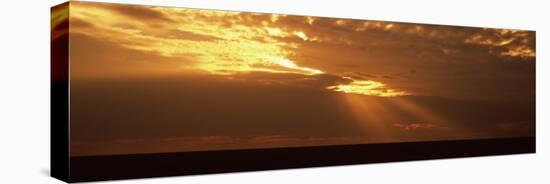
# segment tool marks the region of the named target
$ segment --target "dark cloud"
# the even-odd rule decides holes
[[[482,45],[487,50],[493,50],[493,54],[499,56],[532,57],[535,51],[535,36],[534,32],[518,30],[496,29],[483,29],[470,27],[448,26],[421,24],[403,23],[363,20],[349,20],[329,18],[316,18],[313,24],[304,23],[305,17],[293,16],[282,16],[274,24],[279,27],[291,32],[297,30],[305,32],[310,37],[317,37],[319,41],[324,42],[337,43],[343,45],[354,45],[359,47],[363,50],[367,50],[372,46],[379,47],[405,48],[409,46],[416,47],[415,51],[421,50],[432,52],[435,50],[442,50],[445,54],[456,53],[456,47],[460,48],[471,44],[476,45]],[[287,38],[283,38],[287,41],[294,41]],[[341,25],[336,22],[343,21]],[[297,43],[301,40],[295,40]],[[429,49],[430,46],[435,49]],[[490,54],[488,51],[484,54]]]
[[[351,82],[351,80],[338,76],[330,74],[306,75],[289,73],[289,74],[274,73],[264,72],[251,72],[253,73],[235,74],[229,77],[232,81],[247,82],[245,83],[254,82],[264,84],[277,85],[289,87],[297,87],[318,90],[324,90],[326,87],[338,84],[347,83]]]
[[[186,65],[186,60],[188,65],[193,64],[184,57],[175,58],[173,57],[166,57],[154,52],[139,51],[126,48],[115,43],[100,40],[83,34],[71,33],[70,38],[71,48],[70,52],[71,72],[72,79],[80,79],[84,78],[88,79],[101,78],[123,78],[131,76],[142,76],[169,75],[175,72],[182,72],[176,69]]]
[[[359,71],[370,74],[369,78],[353,75],[359,79],[370,79],[380,81],[390,86],[421,95],[445,96],[455,98],[474,98],[479,99],[490,98],[522,100],[526,97],[534,95],[534,80],[535,62],[534,58],[516,57],[507,57],[500,54],[508,49],[479,44],[464,43],[469,34],[458,34],[458,32],[465,30],[474,34],[469,28],[454,28],[459,36],[455,37],[449,36],[441,36],[447,39],[432,39],[420,36],[396,32],[382,34],[376,33],[363,32],[349,39],[362,43],[360,49],[352,44],[324,43],[304,43],[299,46],[297,54],[293,58],[304,65],[314,68],[327,68],[323,71],[334,73],[347,74]],[[351,36],[357,33],[350,33]]]

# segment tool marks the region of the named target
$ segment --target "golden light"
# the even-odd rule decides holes
[[[302,40],[307,41],[308,40],[308,36],[303,32],[299,31],[295,31],[294,34],[302,39]]]
[[[511,48],[507,51],[506,52],[502,52],[501,55],[506,56],[523,57],[534,57],[536,56],[535,52],[531,49],[525,46],[517,46],[519,47]]]
[[[313,75],[314,74],[322,74],[323,72],[319,70],[314,69],[305,67],[301,67],[296,64],[292,61],[285,58],[275,57],[270,57],[270,61],[271,61],[283,67],[284,67],[298,71],[302,71],[298,73]]]
[[[386,31],[391,29],[394,25],[392,24],[387,24],[384,29],[385,31],[386,29]]]
[[[337,25],[341,26],[346,25],[347,21],[346,20],[338,19],[340,20],[336,20],[335,23]]]
[[[306,20],[309,25],[313,25],[314,21],[315,23],[315,18],[308,16],[307,15]]]
[[[272,22],[276,22],[279,18],[279,16],[282,16],[277,14],[272,14],[271,16],[271,20]]]
[[[308,36],[302,31],[288,31],[279,27],[262,25],[249,25],[231,20],[239,20],[241,15],[233,12],[196,10],[192,9],[178,9],[158,7],[154,8],[155,11],[166,12],[164,15],[169,17],[172,22],[165,23],[159,22],[159,25],[150,26],[147,22],[133,21],[125,15],[102,6],[86,6],[86,4],[74,3],[80,5],[73,7],[71,18],[75,21],[81,20],[89,23],[94,28],[74,26],[71,32],[83,34],[123,46],[131,49],[155,53],[168,57],[176,57],[183,56],[192,57],[192,59],[182,59],[182,68],[200,70],[213,74],[224,75],[251,72],[292,73],[307,75],[322,74],[321,70],[301,66],[287,58],[295,54],[292,49],[298,46],[278,40],[278,38],[296,36],[304,40],[309,40]],[[174,29],[173,34],[167,34],[155,26],[168,26]],[[271,21],[275,22],[284,15],[271,15]],[[229,20],[233,23],[230,27],[224,27],[223,20]],[[96,21],[97,17],[110,17],[105,21]],[[180,35],[176,37],[169,37],[169,35]],[[208,17],[203,20],[197,17]]]
[[[287,33],[283,31],[279,28],[270,27],[266,27],[265,29],[267,32],[269,36],[283,37],[287,36]]]
[[[326,87],[329,89],[340,92],[356,94],[371,96],[388,97],[392,97],[399,96],[408,95],[408,93],[403,91],[395,91],[397,90],[387,88],[383,83],[375,81],[369,80],[356,80],[352,79],[352,82],[348,84],[342,84]],[[352,78],[347,78],[350,79]]]

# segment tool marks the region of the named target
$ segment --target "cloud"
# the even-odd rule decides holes
[[[327,89],[329,89],[340,92],[356,94],[372,96],[389,97],[401,96],[406,95],[410,95],[409,93],[389,88],[382,83],[370,80],[356,80],[352,78],[348,78],[353,81],[346,84],[340,84],[332,86],[328,86]]]
[[[496,54],[503,56],[517,57],[526,58],[530,58],[535,57],[535,37],[534,32],[523,31],[517,30],[495,29],[483,29],[483,31],[480,31],[472,35],[464,41],[467,43],[483,45],[496,49]]]
[[[75,2],[71,4],[71,98],[71,122],[72,140],[80,151],[120,153],[146,151],[177,151],[306,145],[459,139],[533,135],[535,92],[535,33],[530,31],[429,25],[365,20],[354,20],[173,8]]]
[[[401,129],[408,131],[419,131],[430,130],[434,129],[439,128],[439,126],[435,124],[431,123],[427,123],[419,122],[421,123],[417,123],[403,124],[397,123],[392,125],[393,127]]]
[[[194,63],[187,57],[167,57],[155,52],[146,52],[133,50],[110,42],[101,40],[82,34],[71,33],[70,38],[71,48],[70,52],[71,70],[71,80],[91,80],[115,78],[141,77],[145,76],[150,77],[172,75],[186,71],[184,66],[190,66]],[[93,47],[93,51],[89,50]]]
[[[72,32],[86,35],[111,42],[134,50],[150,52],[156,52],[168,57],[186,55],[196,56],[197,63],[195,67],[200,70],[206,71],[215,74],[231,74],[245,72],[259,72],[316,74],[324,73],[320,70],[300,65],[288,58],[294,53],[286,48],[286,43],[270,39],[268,28],[259,26],[246,26],[246,23],[254,20],[246,16],[242,17],[238,14],[227,12],[216,11],[186,10],[173,12],[174,9],[166,8],[161,8],[125,6],[120,6],[108,4],[94,4],[92,9],[87,8],[88,3],[78,3],[73,9],[73,16],[76,20],[94,25],[94,29],[76,25]],[[129,21],[128,16],[120,16],[121,12],[132,15],[145,13],[145,9],[157,13],[150,13],[157,18],[161,15],[166,16],[171,13],[169,19],[175,22],[160,22],[161,26],[167,25],[173,28],[165,30],[142,22]],[[229,27],[224,24],[225,19],[230,19],[233,24]],[[97,21],[97,17],[109,17],[109,21]],[[251,38],[257,37],[269,38],[260,42]],[[131,17],[130,19],[139,19],[142,17]]]
[[[318,146],[325,145],[359,144],[370,140],[369,138],[348,136],[346,137],[322,137],[304,136],[300,137],[281,135],[267,135],[245,136],[233,136],[211,135],[209,136],[181,137],[176,137],[157,139],[120,139],[112,141],[96,142],[89,142],[73,141],[71,148],[71,155],[75,156],[92,155],[134,154],[145,153],[173,152],[192,151],[202,151],[223,150],[271,148],[290,147]],[[148,150],[139,149],[147,146]]]
[[[201,41],[210,42],[220,40],[220,38],[213,36],[195,33],[187,31],[184,31],[176,29],[164,29],[160,31],[150,31],[152,32],[145,31],[141,32],[141,34],[153,36],[159,38],[164,38],[180,40]]]
[[[263,144],[270,142],[282,142],[289,141],[293,140],[293,138],[286,135],[271,135],[267,136],[260,136],[254,137],[248,141],[258,143],[265,143]]]
[[[140,21],[148,22],[155,21],[159,21],[169,23],[173,22],[173,20],[169,18],[169,16],[160,11],[155,10],[155,8],[151,6],[135,5],[114,4],[106,3],[97,3],[75,2],[70,3],[77,6],[88,7],[92,7],[104,9],[108,10],[113,12],[127,17],[130,19]]]
[[[465,27],[402,23],[366,20],[351,20],[317,17],[313,19],[299,16],[276,16],[276,21],[272,21],[272,16],[268,14],[153,7],[128,8],[124,6],[107,4],[98,4],[82,12],[79,6],[86,7],[87,3],[80,3],[75,6],[72,18],[76,24],[72,32],[84,34],[135,50],[160,54],[167,57],[192,56],[195,69],[222,75],[230,75],[249,72],[293,73],[310,75],[317,73],[327,73],[338,76],[345,76],[351,73],[368,73],[368,76],[352,75],[358,80],[365,78],[414,94],[460,98],[500,98],[505,99],[528,96],[532,92],[513,89],[506,89],[510,94],[500,93],[501,89],[530,83],[533,75],[527,71],[534,70],[534,32],[502,29],[485,29]],[[159,21],[167,26],[171,29],[159,29],[140,22],[130,21],[127,15],[120,13],[120,8],[128,14],[139,14],[145,11],[153,11],[152,15],[167,17],[174,22]],[[472,91],[470,85],[488,87],[476,93]],[[502,87],[496,80],[507,80],[512,83]],[[418,71],[417,75],[401,75],[409,71]],[[102,21],[95,21],[98,17],[110,17]],[[515,65],[514,70],[508,70],[506,65]],[[487,71],[493,71],[492,76],[486,77]]]

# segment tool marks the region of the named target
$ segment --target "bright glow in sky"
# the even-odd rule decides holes
[[[410,71],[423,70],[437,61],[445,60],[450,62],[470,55],[473,60],[490,57],[494,60],[526,59],[530,60],[535,56],[533,36],[529,31],[498,29],[449,28],[426,25],[357,20],[334,19],[263,14],[161,7],[133,6],[85,3],[76,2],[71,4],[71,33],[82,34],[130,49],[147,53],[156,54],[179,61],[179,68],[183,74],[190,70],[217,75],[228,75],[259,72],[310,75],[326,74],[339,77],[346,80],[324,88],[332,91],[373,96],[388,97],[416,94],[435,95],[442,93],[454,93],[454,91],[434,91],[431,86],[435,79],[427,78],[415,78],[416,87],[425,90],[410,89],[404,80],[388,80],[407,72],[401,66],[410,63],[418,63],[417,69],[409,69]],[[369,71],[366,80],[363,76],[356,79],[345,73]],[[416,47],[405,47],[402,43],[417,43]],[[434,73],[439,70],[431,70],[426,72]],[[449,77],[443,75],[435,78]],[[354,52],[357,47],[360,52]],[[451,89],[447,87],[440,90]],[[430,88],[431,92],[426,92]]]
[[[71,24],[66,38],[70,38],[71,112],[72,151],[77,154],[103,154],[303,146],[389,142],[528,136],[534,135],[535,59],[535,31],[448,26],[361,20],[191,9],[187,8],[157,7],[70,1],[70,11],[52,11],[52,41],[67,35],[67,30],[56,30],[56,26]]]
[[[393,89],[389,89],[385,87],[385,85],[379,82],[368,80],[355,80],[348,84],[342,84],[334,86],[329,86],[328,89],[332,89],[332,90],[340,92],[357,94],[370,96],[391,97],[399,96],[408,95],[408,93],[401,91],[397,91]]]

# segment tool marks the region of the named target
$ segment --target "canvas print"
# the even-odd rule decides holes
[[[72,1],[52,8],[52,174],[67,181],[80,181],[303,167],[517,153],[535,152],[535,32],[525,30],[469,27],[260,13]]]

